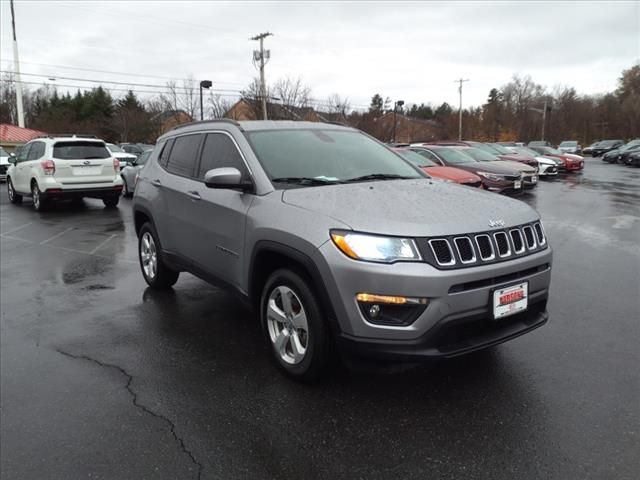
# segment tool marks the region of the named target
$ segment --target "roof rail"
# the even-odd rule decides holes
[[[196,125],[210,123],[228,123],[236,126],[242,130],[240,123],[234,120],[225,118],[219,119],[213,119],[209,120],[195,121],[178,125],[174,127],[171,131],[191,126]]]
[[[63,133],[59,134],[50,134],[40,135],[33,138],[86,138],[97,139],[99,138],[95,135],[91,134],[66,134]]]

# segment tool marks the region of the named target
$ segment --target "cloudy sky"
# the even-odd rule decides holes
[[[580,93],[601,93],[614,89],[621,71],[640,61],[640,1],[534,2],[300,2],[44,1],[15,1],[16,19],[21,65],[24,82],[46,82],[59,85],[92,86],[96,83],[79,81],[85,79],[120,82],[147,95],[171,78],[181,79],[191,74],[198,79],[212,79],[215,88],[230,96],[248,84],[257,73],[251,62],[252,51],[257,45],[248,38],[264,30],[275,34],[265,42],[272,54],[267,69],[267,82],[284,76],[299,77],[312,88],[313,97],[320,100],[335,92],[348,99],[353,106],[367,106],[374,92],[410,103],[458,104],[456,78],[471,79],[464,86],[464,104],[482,105],[490,89],[505,84],[513,74],[528,75],[550,89],[560,85],[574,86]],[[0,63],[2,71],[13,69],[9,0],[0,1]],[[111,84],[114,95],[121,95],[125,85]]]

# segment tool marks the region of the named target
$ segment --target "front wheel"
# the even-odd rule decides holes
[[[142,227],[139,233],[139,261],[143,276],[147,284],[151,287],[157,289],[164,289],[172,287],[177,281],[179,276],[179,272],[173,270],[166,265],[162,257],[161,247],[156,233],[151,223],[145,223]]]
[[[21,195],[17,194],[13,186],[10,176],[7,180],[7,187],[8,195],[9,199],[12,204],[18,204],[22,203],[23,198]]]
[[[260,314],[263,328],[273,356],[278,366],[288,375],[298,380],[305,381],[314,380],[325,374],[335,357],[333,343],[329,329],[321,308],[308,280],[296,272],[285,268],[274,272],[267,281],[262,293]]]
[[[122,195],[126,198],[130,197],[132,196],[132,192],[130,192],[126,179],[123,177],[121,177],[123,182],[123,186]]]

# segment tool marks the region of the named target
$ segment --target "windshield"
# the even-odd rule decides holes
[[[493,155],[500,154],[500,153],[497,149],[490,145],[482,143],[474,143],[475,144],[472,144],[473,148],[479,149],[489,153]]]
[[[389,149],[359,132],[327,129],[296,129],[294,130],[275,130],[247,132],[246,135],[256,155],[270,179],[315,179],[325,182],[344,181],[373,175],[398,176],[405,178],[425,178],[415,168]]]
[[[540,153],[527,147],[514,147],[517,152],[526,155],[534,157],[536,157],[540,155]]]
[[[610,147],[619,142],[618,140],[607,140],[600,142],[600,144],[598,146],[607,148]]]
[[[563,155],[563,153],[556,149],[551,147],[545,147],[547,146],[543,147],[536,147],[539,148],[543,153],[548,154],[559,155]]]
[[[505,147],[501,145],[497,144],[490,144],[490,146],[494,149],[500,154],[504,155],[508,155],[513,154],[513,151],[511,151]]]
[[[59,159],[65,159],[69,160],[76,159],[101,159],[108,158],[111,156],[104,143],[98,142],[82,142],[78,141],[72,142],[58,142],[54,144],[53,153],[53,157]]]
[[[424,168],[438,166],[436,163],[429,159],[424,157],[416,152],[409,150],[396,150],[402,157],[409,161],[413,164],[421,168]]]
[[[573,147],[577,146],[577,141],[564,141],[560,143],[559,147]]]
[[[120,147],[114,144],[107,144],[108,149],[112,152],[116,152],[119,153],[125,152]]]
[[[620,148],[623,150],[627,150],[635,148],[639,146],[640,146],[640,139],[636,139],[627,143],[627,144]]]
[[[472,163],[477,162],[472,157],[461,151],[453,148],[440,148],[434,151],[448,164],[459,164]]]
[[[9,155],[1,146],[0,148],[0,156],[3,157],[8,157]]]
[[[462,148],[458,150],[467,155],[471,156],[474,160],[479,161],[496,161],[500,159],[492,154],[484,150],[476,148]]]

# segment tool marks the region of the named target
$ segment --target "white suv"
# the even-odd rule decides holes
[[[117,206],[123,186],[119,162],[107,149],[104,141],[94,138],[86,138],[75,136],[43,137],[32,140],[23,147],[17,157],[13,157],[9,160],[11,164],[7,172],[7,187],[10,201],[15,204],[20,203],[23,196],[32,196],[34,209],[38,211],[43,210],[50,202],[61,199],[80,199],[84,197],[100,198],[108,208]]]

